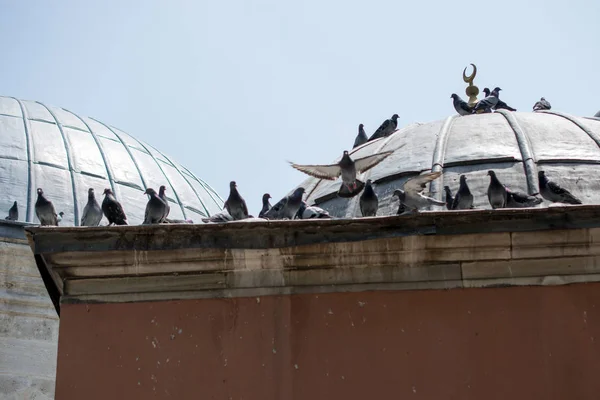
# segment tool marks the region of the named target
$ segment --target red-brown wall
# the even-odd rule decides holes
[[[57,400],[130,399],[244,399],[248,400],[387,399],[600,399],[600,284],[577,284],[568,286],[346,293],[114,304],[62,305],[61,312],[56,396]]]

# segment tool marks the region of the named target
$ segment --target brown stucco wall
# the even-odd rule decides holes
[[[600,284],[576,284],[566,286],[343,293],[115,304],[63,304],[61,314],[56,399],[68,399],[285,399],[304,400],[333,399],[598,399],[600,391]]]

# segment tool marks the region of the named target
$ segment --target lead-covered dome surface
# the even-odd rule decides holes
[[[444,120],[423,124],[414,124],[401,128],[388,137],[369,142],[351,152],[352,158],[360,158],[380,151],[393,150],[393,154],[358,178],[362,180],[372,179],[379,198],[378,216],[395,214],[398,206],[398,198],[392,198],[392,193],[408,179],[425,171],[442,170],[444,174],[427,188],[433,197],[444,201],[443,186],[448,185],[454,194],[458,188],[459,176],[465,174],[474,197],[474,207],[482,209],[491,209],[487,197],[487,188],[489,183],[488,170],[495,170],[498,177],[508,188],[534,194],[538,192],[538,170],[544,170],[549,178],[566,188],[586,204],[600,204],[600,120],[595,118],[577,117],[554,111],[532,112],[510,112],[502,110],[494,113],[464,116],[451,116]],[[331,181],[309,178],[301,184],[306,190],[308,203],[318,205],[337,217],[360,217],[359,196],[347,200],[336,196],[341,180]],[[540,207],[549,205],[545,201]],[[436,207],[440,211],[446,208]]]
[[[92,118],[82,117],[64,109],[48,106],[38,102],[19,100],[7,97],[0,97],[0,212],[7,214],[14,201],[19,203],[19,221],[39,223],[34,211],[37,187],[42,187],[46,196],[54,203],[57,212],[65,212],[61,225],[78,225],[87,199],[88,188],[94,188],[97,200],[102,202],[104,188],[112,188],[125,210],[130,224],[140,224],[143,220],[147,198],[143,193],[146,187],[166,186],[171,208],[169,219],[189,219],[200,223],[200,218],[214,213],[222,209],[223,201],[213,189],[187,169],[154,148],[113,127]],[[108,223],[104,218],[101,224]]]

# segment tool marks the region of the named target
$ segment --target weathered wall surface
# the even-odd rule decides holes
[[[54,398],[54,387],[58,333],[58,318],[41,279],[30,248],[25,240],[17,240],[2,238],[0,242],[0,399],[29,399],[44,400]]]
[[[597,399],[600,392],[600,348],[600,283],[561,286],[315,294],[114,304],[62,304],[56,395],[58,399],[225,399],[293,400],[397,398],[424,399]]]

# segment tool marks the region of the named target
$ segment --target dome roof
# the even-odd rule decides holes
[[[19,100],[7,97],[0,97],[0,209],[7,214],[14,201],[19,204],[19,220],[34,223],[39,223],[34,211],[37,187],[43,187],[46,196],[54,203],[57,212],[65,212],[61,225],[78,225],[83,208],[87,202],[87,192],[90,187],[95,189],[97,200],[101,202],[104,188],[112,188],[117,198],[122,203],[131,225],[143,222],[147,197],[143,193],[146,187],[166,186],[171,208],[169,219],[190,219],[199,223],[201,218],[222,209],[223,201],[209,185],[156,149],[111,126],[91,118],[82,117],[64,109],[48,106],[38,102]]]
[[[500,110],[494,113],[463,116],[451,116],[444,120],[423,124],[413,124],[400,129],[388,137],[369,142],[351,152],[352,158],[358,158],[382,151],[395,150],[393,154],[358,178],[364,181],[371,178],[379,198],[379,210],[377,215],[391,215],[397,213],[398,199],[392,197],[392,193],[408,179],[426,171],[444,170],[443,176],[432,182],[429,189],[433,197],[444,201],[443,186],[448,185],[454,194],[458,188],[459,176],[465,174],[477,208],[490,208],[487,197],[487,188],[489,183],[488,170],[493,169],[502,183],[511,189],[534,194],[538,192],[538,169],[546,171],[548,177],[568,189],[585,204],[600,203],[600,119],[577,117],[554,111],[532,112],[511,112]],[[301,184],[306,190],[308,204],[317,204],[337,217],[360,217],[359,196],[349,199],[339,198],[336,194],[342,180],[331,181],[309,178]],[[539,206],[549,205],[545,202]]]

